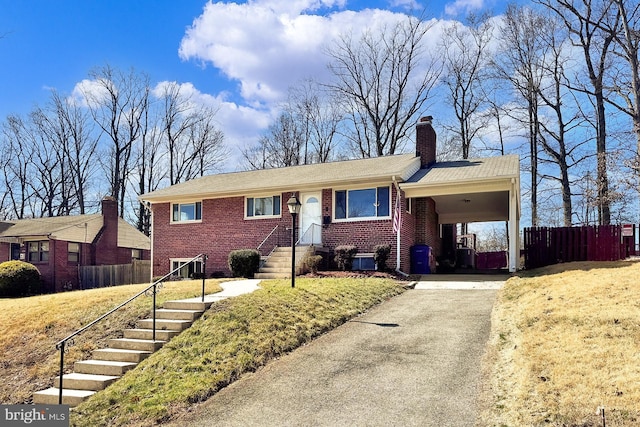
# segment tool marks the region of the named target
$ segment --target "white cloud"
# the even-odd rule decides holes
[[[82,106],[83,107],[95,106],[102,100],[108,97],[108,92],[106,88],[107,84],[103,81],[103,82],[91,79],[84,79],[75,85],[73,90],[68,99],[69,103]]]
[[[281,0],[258,0],[244,4],[226,3],[209,3],[187,31],[181,43],[179,54],[184,59],[198,60],[205,64],[210,64],[222,71],[229,79],[237,81],[242,99],[252,105],[275,102],[285,97],[288,87],[307,77],[322,78],[327,73],[326,58],[322,53],[323,47],[339,34],[349,30],[356,33],[367,27],[398,19],[399,14],[377,9],[368,9],[358,12],[334,9],[344,6],[345,1],[331,0],[318,1],[304,0],[291,1]],[[311,14],[322,9],[325,14]]]
[[[462,15],[466,14],[483,9],[485,6],[485,0],[456,0],[453,2],[445,5],[445,14],[452,16]]]

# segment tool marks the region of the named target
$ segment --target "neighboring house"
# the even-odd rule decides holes
[[[291,218],[286,202],[294,193],[302,204],[297,227],[301,245],[312,245],[329,252],[339,245],[356,245],[363,256],[355,268],[373,268],[371,258],[374,245],[391,244],[392,251],[388,265],[401,272],[412,273],[414,249],[427,244],[432,250],[431,271],[435,268],[435,259],[455,264],[456,240],[455,224],[483,221],[508,221],[509,237],[508,269],[515,272],[519,261],[520,179],[519,158],[515,155],[448,162],[436,162],[436,135],[431,124],[431,116],[420,120],[416,127],[416,153],[282,168],[210,175],[142,195],[140,199],[149,205],[152,212],[152,267],[154,276],[165,274],[187,260],[201,253],[208,255],[206,274],[229,274],[227,259],[232,250],[267,246],[269,250],[274,246],[273,235],[283,231],[290,234]],[[395,233],[394,214],[397,210],[398,214],[399,233]],[[278,242],[284,246],[292,245],[284,238]],[[201,266],[197,265],[191,269],[198,273]],[[183,271],[186,276],[193,271]]]
[[[102,201],[102,214],[95,214],[28,219],[0,222],[0,260],[22,260],[34,264],[40,272],[45,285],[44,292],[56,292],[70,288],[77,289],[81,287],[79,280],[79,266],[129,264],[134,259],[150,259],[150,239],[134,227],[118,216],[117,201],[111,197],[105,197]]]

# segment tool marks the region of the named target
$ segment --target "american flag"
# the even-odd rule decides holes
[[[402,221],[400,207],[400,195],[397,191],[396,198],[394,211],[393,222],[393,231],[394,233],[398,233],[401,227]]]

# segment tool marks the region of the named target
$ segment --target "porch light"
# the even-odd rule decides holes
[[[292,250],[291,257],[292,255],[291,276],[291,287],[294,288],[295,286],[295,255],[296,233],[296,216],[300,213],[301,205],[300,201],[299,201],[294,192],[287,202],[288,209],[291,214],[292,218],[291,242]]]
[[[292,215],[296,215],[300,213],[301,204],[295,194],[291,194],[293,195],[288,199],[287,204],[289,211]]]

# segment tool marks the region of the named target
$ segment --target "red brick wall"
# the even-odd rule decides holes
[[[10,260],[10,243],[8,243],[0,242],[0,262],[2,262]]]
[[[153,244],[154,248],[153,275],[159,276],[170,272],[170,258],[192,258],[201,253],[207,254],[207,275],[221,271],[225,276],[230,274],[227,263],[229,252],[238,249],[255,249],[273,229],[277,225],[286,230],[291,226],[291,218],[286,205],[289,194],[281,194],[281,218],[244,220],[244,197],[208,200],[202,200],[202,221],[193,223],[170,223],[170,203],[153,205]],[[375,245],[388,243],[392,248],[388,264],[390,268],[396,269],[396,236],[393,232],[392,219],[368,221],[336,222],[332,218],[332,223],[323,225],[322,238],[324,247],[330,249],[340,245],[356,245],[361,253],[372,252]],[[411,213],[406,212],[406,199],[401,194],[402,225],[400,251],[400,269],[406,273],[410,272],[410,247],[416,244],[427,244],[434,248],[434,255],[439,253],[440,245],[435,204],[432,199],[414,199]],[[322,189],[322,215],[333,215],[333,189]],[[392,217],[396,191],[392,185],[391,206]],[[290,241],[285,238],[281,243],[285,246],[290,246]]]
[[[383,220],[339,222],[333,222],[323,228],[322,238],[324,247],[331,249],[341,245],[355,245],[358,249],[358,253],[368,253],[373,252],[375,246],[381,244],[387,244],[391,246],[391,251],[387,265],[391,269],[396,269],[396,236],[393,230],[392,219],[387,219]],[[333,212],[333,189],[324,189],[322,199],[323,204],[322,209],[325,214]],[[392,186],[391,203],[391,217],[393,217],[393,212],[396,190]]]
[[[416,221],[415,244],[424,244],[431,247],[434,260],[441,252],[441,240],[439,236],[438,215],[435,209],[435,202],[430,198],[418,198],[413,200],[416,214]],[[435,272],[435,260],[431,266],[431,270]]]
[[[192,258],[201,253],[208,255],[206,268],[208,274],[219,272],[229,276],[228,255],[234,249],[255,249],[266,238],[276,225],[280,225],[283,230],[291,225],[291,219],[286,202],[290,196],[285,192],[281,196],[281,218],[244,219],[244,197],[202,200],[202,221],[194,223],[170,223],[170,203],[153,205],[153,241],[154,249],[153,276],[164,275],[170,271],[170,258]],[[285,245],[290,246],[290,238]]]

